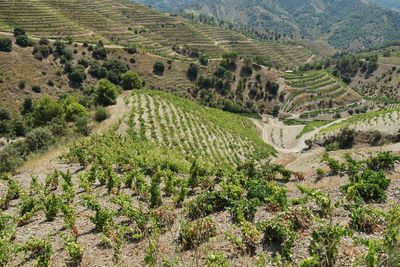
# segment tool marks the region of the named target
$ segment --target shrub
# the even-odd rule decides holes
[[[392,171],[394,168],[396,163],[400,162],[400,156],[394,155],[394,153],[390,151],[385,151],[387,152],[382,152],[378,153],[376,157],[370,157],[366,162],[368,168],[377,171]]]
[[[9,38],[5,37],[1,37],[0,40],[0,51],[3,52],[11,52],[12,50],[12,40]]]
[[[33,46],[34,44],[34,43],[31,39],[30,40],[28,36],[24,35],[20,35],[16,37],[16,44],[20,46],[20,47],[24,47]]]
[[[207,255],[207,257],[205,265],[207,267],[229,267],[229,264],[227,260],[222,252],[219,252],[215,253],[211,253]]]
[[[142,80],[141,80],[139,75],[136,73],[132,71],[127,71],[126,73],[121,76],[121,84],[120,82],[121,87],[125,90],[140,89],[142,88]]]
[[[95,46],[92,52],[92,57],[95,59],[99,60],[103,60],[107,58],[108,50],[102,46],[98,45]]]
[[[291,259],[291,251],[296,235],[294,231],[289,227],[279,220],[279,217],[270,221],[259,224],[259,227],[263,230],[264,234],[263,241],[265,245],[268,245],[278,247],[279,251],[280,251],[282,256],[287,259]]]
[[[381,227],[384,221],[383,220],[383,212],[377,209],[365,207],[357,207],[352,209],[350,217],[351,219],[351,223],[352,227],[360,231],[362,231],[368,233],[373,233]]]
[[[104,106],[112,105],[116,103],[117,95],[118,97],[119,92],[118,88],[112,83],[109,81],[105,79],[100,79],[96,85],[95,96],[95,100],[97,104]]]
[[[54,99],[48,96],[46,96],[42,97],[33,103],[33,107],[32,112],[33,121],[36,126],[40,126],[45,125],[51,121],[56,118],[61,118],[63,114],[63,110],[61,105]]]
[[[51,242],[47,239],[42,239],[32,238],[22,245],[21,250],[25,252],[31,252],[32,254],[32,258],[37,258],[37,266],[45,267],[50,266],[50,260],[53,252]]]
[[[108,71],[108,79],[112,82],[117,85],[120,84],[121,80],[121,75],[127,72],[129,70],[128,69],[127,65],[123,62],[119,60],[111,60],[103,63],[103,67],[107,69]]]
[[[58,196],[53,193],[52,194],[44,199],[44,210],[47,221],[54,221],[60,209],[60,206],[61,200]]]
[[[75,84],[77,86],[81,86],[81,84],[85,81],[86,77],[85,67],[81,65],[76,65],[78,66],[74,66],[71,71],[68,75],[68,77],[71,83]]]
[[[94,77],[98,79],[108,78],[108,70],[104,67],[103,67],[96,61],[94,62],[92,62],[89,70],[89,74]]]
[[[197,247],[201,244],[208,241],[212,237],[216,235],[216,228],[215,224],[211,218],[203,218],[190,222],[186,222],[182,223],[181,228],[179,235],[178,240],[181,244],[184,250],[189,250]]]
[[[153,69],[153,73],[157,75],[162,76],[164,72],[165,68],[165,66],[163,62],[158,61],[154,64]]]
[[[94,120],[98,122],[101,122],[105,120],[109,117],[109,113],[108,112],[104,107],[100,106],[96,107],[96,108],[94,116]]]
[[[64,237],[64,245],[65,249],[68,253],[71,258],[72,262],[78,266],[82,260],[83,254],[84,253],[83,249],[75,239],[70,237]]]
[[[255,256],[256,252],[257,244],[259,243],[261,235],[256,226],[248,222],[242,222],[239,229],[240,231],[240,235],[236,235],[233,233],[228,232],[227,235],[228,240],[229,240],[233,243],[241,250],[245,253],[249,254],[251,256]]]
[[[72,122],[72,121],[76,121],[80,118],[87,116],[87,113],[86,108],[77,102],[72,102],[66,107],[65,114],[66,120]]]
[[[198,67],[195,63],[191,63],[189,66],[189,67],[187,71],[187,76],[190,81],[195,81],[197,79],[198,73]]]
[[[331,226],[329,225],[327,226],[321,226],[317,229],[311,234],[311,241],[309,247],[309,251],[310,255],[315,257],[319,262],[318,266],[335,266],[336,259],[338,254],[339,245],[341,238],[349,234],[348,230],[339,225],[335,225]]]
[[[381,202],[386,200],[386,190],[390,183],[390,179],[387,178],[383,172],[376,172],[370,169],[366,169],[360,173],[349,177],[350,182],[342,187],[342,190],[346,193],[348,198],[354,200],[362,200],[368,202],[374,201]]]
[[[36,93],[41,93],[41,87],[38,85],[32,85],[32,91]]]
[[[33,51],[33,55],[34,55],[36,59],[41,60],[48,57],[51,53],[51,50],[49,46],[47,45],[35,45]]]
[[[15,37],[23,35],[26,35],[26,33],[24,29],[17,27],[18,28],[14,28],[13,33]]]
[[[188,218],[192,220],[207,216],[221,209],[223,207],[219,207],[219,197],[217,193],[215,192],[204,192],[186,204],[185,209]]]
[[[85,117],[80,117],[77,119],[75,124],[76,128],[76,132],[84,136],[89,136],[91,132],[91,130],[89,126],[90,120],[88,117],[84,116]]]

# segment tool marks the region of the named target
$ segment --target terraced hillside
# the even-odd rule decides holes
[[[203,160],[207,162],[216,162],[234,164],[248,160],[257,160],[264,159],[274,153],[273,149],[264,143],[258,134],[255,126],[249,119],[217,110],[203,107],[189,100],[187,100],[165,93],[153,91],[142,91],[134,93],[133,98],[133,111],[129,121],[129,133],[136,138],[143,140],[148,140],[176,150],[185,155]]]
[[[21,27],[34,36],[58,38],[59,37],[70,37],[82,41],[96,41],[101,38],[104,42],[120,44],[127,46],[137,46],[154,53],[166,56],[180,56],[175,52],[187,46],[191,49],[201,51],[210,57],[219,57],[224,51],[235,51],[245,57],[259,57],[267,64],[290,67],[303,63],[311,58],[312,52],[300,45],[293,45],[275,42],[258,42],[235,32],[212,26],[197,24],[179,17],[161,13],[150,8],[127,0],[85,0],[81,1],[75,0],[25,0],[17,1],[5,0],[0,2],[0,31],[10,31],[16,27]]]
[[[283,105],[282,110],[285,112],[292,113],[301,112],[318,109],[330,109],[337,106],[341,106],[360,100],[360,97],[350,88],[343,82],[326,71],[310,71],[304,72],[287,73],[284,75],[285,81],[291,88],[290,92],[287,96]]]
[[[400,128],[399,122],[400,118],[400,109],[395,107],[392,109],[385,109],[352,116],[346,119],[342,120],[327,127],[323,129],[318,133],[321,135],[331,135],[336,133],[345,128],[353,129],[360,132],[364,132],[379,131],[385,134],[396,134],[399,132]]]

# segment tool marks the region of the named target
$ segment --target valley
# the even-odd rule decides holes
[[[341,266],[398,267],[400,242],[400,95],[400,48],[395,27],[400,15],[363,1],[346,2],[306,1],[225,1],[226,7],[222,9],[219,1],[143,1],[153,7],[126,0],[5,0],[0,2],[0,266],[147,266],[264,267],[275,266],[328,267]],[[366,22],[356,34],[354,24]],[[366,32],[377,25],[381,26],[366,36]],[[385,23],[379,23],[374,19],[385,17]],[[348,43],[355,35],[358,43]],[[254,21],[247,15],[253,10]]]

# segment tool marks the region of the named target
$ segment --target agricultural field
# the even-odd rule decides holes
[[[361,100],[360,96],[356,93],[342,81],[338,79],[326,71],[310,71],[306,72],[284,73],[285,83],[291,87],[292,89],[285,99],[285,101],[281,109],[283,111],[289,113],[303,112],[315,109],[330,109]]]
[[[258,135],[255,125],[247,118],[234,115],[214,109],[205,108],[191,101],[160,92],[154,91],[152,92],[135,92],[132,98],[133,104],[133,112],[129,121],[129,133],[140,140],[148,140],[174,149],[189,157],[215,162],[234,165],[247,160],[262,160],[274,153],[273,149],[263,142]]]
[[[201,123],[202,117],[216,125],[203,125],[203,135],[214,129],[241,136],[241,120],[230,115],[214,117],[215,113],[165,93],[140,91],[125,99],[126,104],[136,111],[115,125],[113,129],[102,134],[80,139],[71,144],[61,160],[43,161],[38,168],[24,170],[12,176],[2,176],[0,190],[1,202],[1,264],[8,266],[57,266],[67,264],[88,266],[156,266],[160,265],[175,266],[302,266],[311,262],[321,266],[350,266],[354,263],[364,264],[372,253],[396,262],[398,254],[393,254],[393,242],[382,242],[380,238],[390,239],[399,234],[394,230],[400,217],[400,211],[395,207],[381,208],[384,202],[395,200],[398,181],[390,182],[387,176],[400,159],[391,153],[381,153],[362,158],[336,159],[325,154],[319,169],[307,178],[302,174],[268,162],[258,165],[248,162],[238,168],[227,168],[210,155],[208,159],[188,157],[179,146],[167,146],[162,139],[162,118],[153,122],[161,128],[152,136],[151,119],[159,117],[153,106],[168,109],[180,119],[173,125],[176,129],[167,129],[169,138],[181,134],[185,116],[188,123]],[[314,179],[340,181],[333,187],[322,190],[310,188]],[[375,183],[379,185],[375,190],[370,185]],[[232,124],[240,127],[231,130]],[[187,144],[180,138],[182,147]],[[378,252],[373,244],[379,244]],[[226,119],[232,119],[230,126]],[[143,119],[136,120],[141,114]],[[136,125],[143,123],[146,127]]]
[[[77,41],[88,41],[94,43],[102,39],[105,43],[139,47],[146,51],[166,57],[186,59],[187,50],[203,53],[210,58],[219,58],[223,52],[238,52],[241,56],[252,58],[258,57],[267,64],[281,68],[292,68],[310,59],[313,53],[302,45],[295,45],[278,42],[260,42],[250,39],[239,33],[213,26],[197,24],[179,17],[159,12],[148,7],[125,0],[112,1],[108,0],[82,1],[72,0],[64,1],[42,0],[38,1],[24,0],[22,1],[0,1],[0,31],[10,32],[15,27],[22,27],[30,34],[37,37],[60,38],[66,38],[70,37]],[[186,50],[183,54],[182,50]]]

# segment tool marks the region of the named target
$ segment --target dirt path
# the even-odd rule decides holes
[[[19,174],[37,175],[47,173],[51,170],[56,168],[60,163],[58,159],[66,150],[66,144],[62,143],[52,148],[45,153],[41,154],[26,162],[19,170]],[[95,126],[92,132],[95,134],[100,134],[105,132],[110,129],[126,116],[131,110],[132,106],[128,96],[132,95],[130,91],[125,91],[117,98],[117,102],[115,105],[107,107],[110,117],[106,120],[100,123]]]

